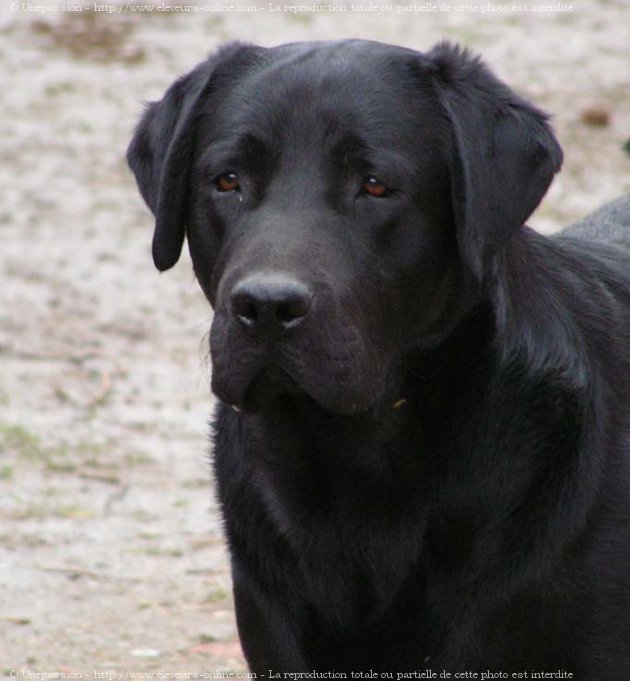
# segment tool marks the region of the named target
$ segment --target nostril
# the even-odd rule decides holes
[[[246,292],[241,292],[233,297],[233,311],[237,318],[246,326],[254,326],[258,320],[258,310],[255,303]]]
[[[280,323],[285,325],[290,323],[295,317],[291,312],[288,304],[282,304],[277,307],[276,313],[276,318]]]
[[[249,325],[253,325],[257,322],[258,314],[256,306],[252,303],[246,303],[242,312],[238,315],[241,320],[245,323]]]
[[[283,326],[288,327],[296,325],[308,313],[310,306],[310,298],[306,295],[302,296],[298,296],[288,301],[280,303],[276,310],[276,318]]]

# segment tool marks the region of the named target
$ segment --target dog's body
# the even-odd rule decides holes
[[[215,311],[211,339],[214,390],[222,401],[215,418],[215,467],[232,558],[237,619],[245,656],[254,672],[416,672],[425,668],[455,672],[565,671],[584,681],[626,681],[630,676],[630,260],[628,231],[607,231],[615,245],[592,241],[601,219],[548,239],[523,226],[561,164],[561,151],[543,115],[503,86],[476,60],[445,44],[426,55],[371,42],[292,44],[271,49],[232,44],[180,80],[144,116],[129,151],[130,164],[157,222],[153,257],[160,270],[174,265],[187,234],[196,275]],[[617,213],[628,223],[628,204]]]

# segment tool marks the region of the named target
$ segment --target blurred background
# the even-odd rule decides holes
[[[551,4],[438,2],[396,3],[392,0],[335,4],[348,11],[292,11],[277,3],[228,9],[233,0],[187,0],[132,3],[36,0],[4,3],[0,15],[0,95],[3,126],[0,145],[0,675],[64,672],[99,673],[160,671],[182,673],[244,670],[233,619],[229,572],[209,469],[207,422],[213,405],[208,382],[207,336],[211,313],[195,283],[187,253],[174,270],[159,276],[150,259],[152,223],[123,157],[144,100],[158,99],[169,84],[223,42],[235,39],[270,45],[299,40],[363,37],[425,50],[444,37],[463,43],[482,55],[510,86],[549,112],[566,155],[565,166],[530,225],[551,233],[630,189],[630,4],[625,0],[580,0]]]

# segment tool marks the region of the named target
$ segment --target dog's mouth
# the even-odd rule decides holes
[[[273,364],[262,369],[253,379],[245,391],[242,404],[237,406],[246,412],[255,413],[270,405],[279,398],[288,395],[297,396],[306,394],[294,378],[286,371],[278,365]]]
[[[256,343],[216,316],[210,336],[212,363],[212,390],[221,401],[244,412],[257,412],[271,405],[281,397],[309,398],[329,412],[351,415],[367,411],[382,393],[385,372],[375,353],[371,352],[354,328],[321,327],[313,328],[310,333],[281,343],[270,344]]]
[[[253,374],[253,378],[246,377],[243,373],[219,377],[217,372],[213,373],[213,390],[219,399],[233,407],[236,411],[253,414],[272,406],[278,399],[286,397],[305,398],[313,401],[329,411],[340,414],[353,415],[367,410],[374,400],[374,390],[365,390],[361,384],[343,382],[337,386],[333,380],[319,380],[310,375],[304,377],[297,368],[294,373],[276,363],[269,363],[261,366]],[[320,372],[324,373],[325,369],[320,368]]]

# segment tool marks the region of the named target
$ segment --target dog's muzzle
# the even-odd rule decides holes
[[[213,367],[212,390],[223,402],[245,411],[256,411],[283,395],[306,395],[330,411],[349,414],[366,410],[377,398],[383,386],[384,371],[366,340],[367,329],[350,315],[330,289],[320,284],[317,290],[293,274],[280,272],[250,272],[233,282],[224,281],[210,336],[211,354]]]

